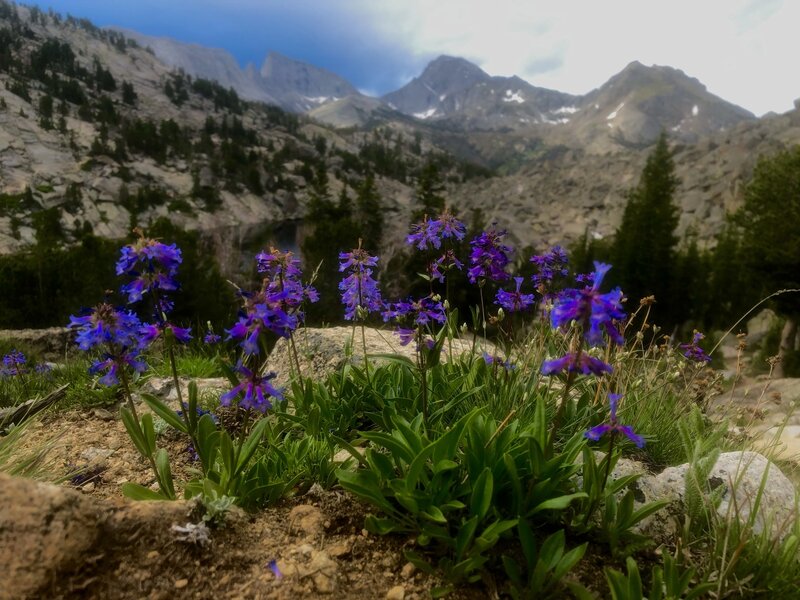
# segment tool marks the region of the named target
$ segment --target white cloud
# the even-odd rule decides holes
[[[792,100],[800,95],[800,78],[795,77],[789,61],[800,54],[800,38],[795,31],[800,19],[800,2],[777,0],[674,0],[667,2],[636,0],[579,1],[451,0],[347,0],[347,9],[359,11],[382,35],[421,57],[448,53],[472,60],[492,75],[519,75],[538,85],[573,93],[585,93],[601,84],[633,60],[676,67],[705,83],[711,92],[760,114],[769,110],[784,111],[792,107]],[[546,62],[552,69],[536,68]]]

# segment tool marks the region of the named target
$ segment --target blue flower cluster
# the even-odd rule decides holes
[[[270,381],[277,376],[273,371],[262,376],[256,371],[250,369],[239,363],[234,370],[242,377],[242,381],[220,397],[220,405],[225,406],[230,406],[233,400],[242,397],[238,401],[238,406],[247,409],[253,409],[263,413],[272,408],[271,397],[282,399],[283,395],[281,391],[273,387]]]
[[[128,296],[128,303],[134,303],[139,301],[149,292],[175,292],[179,287],[176,280],[177,270],[182,261],[181,251],[175,244],[167,245],[157,241],[142,237],[134,244],[128,245],[122,248],[120,257],[116,264],[116,272],[118,276],[126,275],[133,278],[130,282],[122,286],[121,291]],[[161,312],[169,312],[170,305],[163,305],[158,307]]]
[[[531,257],[530,262],[534,264],[537,272],[532,275],[532,280],[537,290],[540,294],[544,295],[551,291],[554,281],[559,278],[564,278],[568,276],[568,259],[566,251],[558,245],[551,248],[549,252],[541,255],[535,255]]]
[[[470,266],[468,273],[469,281],[474,284],[479,278],[499,282],[508,280],[511,276],[504,270],[511,261],[509,256],[513,251],[512,247],[505,245],[502,241],[507,232],[503,230],[499,231],[493,228],[483,232],[477,237],[471,241]]]
[[[627,438],[641,449],[645,444],[644,438],[634,432],[631,426],[619,424],[617,420],[617,409],[618,403],[621,398],[620,394],[611,393],[608,395],[610,406],[610,417],[609,422],[601,424],[591,428],[584,434],[586,438],[595,441],[599,441],[601,437],[607,434],[612,435],[621,435]]]
[[[378,258],[370,255],[367,251],[359,247],[347,253],[340,253],[339,257],[340,263],[338,272],[347,272],[346,276],[339,284],[342,302],[345,307],[345,320],[364,320],[371,313],[381,312],[385,306],[377,281],[373,277],[373,268],[377,266]]]
[[[84,351],[95,349],[103,350],[101,356],[90,367],[91,375],[103,373],[99,383],[109,386],[119,383],[119,370],[127,366],[140,373],[147,367],[140,355],[146,345],[141,336],[142,325],[138,317],[130,310],[115,307],[108,303],[101,303],[81,316],[71,316],[68,328],[75,332],[75,340],[79,348]]]
[[[707,363],[711,362],[711,358],[699,345],[701,341],[705,338],[704,334],[695,330],[692,341],[687,344],[681,344],[679,349],[683,350],[683,355],[690,360],[699,363]]]
[[[319,296],[313,287],[304,285],[301,280],[302,273],[299,267],[299,261],[293,257],[292,252],[281,252],[273,248],[269,253],[263,252],[256,257],[258,271],[265,275],[262,286],[256,293],[240,292],[244,306],[236,323],[226,331],[228,340],[237,340],[246,354],[257,356],[260,352],[259,337],[268,332],[281,337],[288,337],[303,322],[304,316],[302,308],[305,302],[316,302]]]
[[[436,219],[428,220],[412,225],[411,232],[406,238],[407,244],[415,246],[419,250],[424,250],[429,248],[440,249],[444,240],[451,239],[462,241],[466,234],[466,226],[452,214],[446,210]]]
[[[496,296],[495,303],[507,311],[512,312],[521,312],[527,310],[535,304],[534,294],[523,294],[520,289],[524,279],[521,277],[515,277],[516,289],[513,291],[499,290]]]
[[[3,356],[3,366],[1,374],[4,376],[12,377],[22,375],[28,372],[27,359],[23,353],[17,349],[13,349],[11,352]]]
[[[580,289],[572,288],[563,291],[557,297],[551,313],[551,323],[554,328],[568,330],[574,321],[580,328],[583,340],[590,346],[601,346],[604,342],[603,335],[606,334],[615,343],[622,344],[624,340],[616,323],[626,317],[622,308],[622,291],[618,288],[604,294],[598,291],[606,274],[612,266],[595,261],[595,271],[592,278],[593,284]],[[544,362],[541,373],[549,375],[564,372],[575,372],[599,375],[612,370],[611,366],[578,350],[560,358]]]

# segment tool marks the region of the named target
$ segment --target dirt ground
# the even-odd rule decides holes
[[[191,534],[173,528],[199,522],[197,507],[189,503],[134,503],[121,497],[120,485],[128,480],[149,486],[154,482],[146,464],[135,451],[113,407],[53,413],[32,424],[23,439],[30,450],[55,437],[49,453],[50,472],[65,479],[62,485],[90,515],[85,515],[86,523],[99,522],[104,533],[80,552],[82,557],[65,568],[58,566],[47,575],[48,584],[29,597],[118,599],[215,598],[377,598],[410,599],[430,597],[430,590],[445,583],[416,569],[403,557],[403,549],[414,541],[400,536],[374,536],[362,529],[368,508],[345,493],[313,487],[304,495],[250,515],[235,508],[223,526],[210,529],[207,542],[191,541]],[[170,451],[176,481],[188,478],[192,464],[185,439],[167,432],[158,441]],[[147,505],[147,510],[123,527],[105,531],[109,510],[117,521],[133,507]],[[484,598],[494,596],[484,584],[459,589],[451,598]],[[44,524],[53,520],[52,515],[43,515]],[[71,477],[77,467],[84,473]],[[0,598],[20,597],[4,595],[0,588]],[[46,502],[33,501],[46,507]]]

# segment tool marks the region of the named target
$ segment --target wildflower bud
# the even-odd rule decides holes
[[[431,297],[432,299],[432,300],[436,302],[440,302],[441,301],[441,297],[439,294],[435,294]]]
[[[468,329],[468,326],[466,322],[464,322],[461,326],[460,328],[460,332],[462,335],[467,333]]]
[[[366,320],[369,314],[369,311],[364,307],[360,305],[359,304],[356,308],[356,314],[357,320],[362,321]]]
[[[445,299],[443,303],[443,306],[446,311],[450,309],[450,304],[448,299]]]
[[[497,320],[498,322],[502,322],[504,318],[505,314],[503,309],[502,307],[498,309],[497,314]]]
[[[635,336],[637,341],[641,341],[644,339],[644,335],[642,331],[638,331]]]

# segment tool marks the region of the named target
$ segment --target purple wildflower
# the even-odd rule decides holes
[[[700,341],[705,338],[704,334],[695,330],[691,343],[685,344],[681,344],[680,347],[683,351],[683,355],[690,360],[698,363],[702,362],[706,363],[711,362],[711,358],[699,345]]]
[[[444,211],[437,219],[429,220],[426,218],[423,222],[412,225],[411,232],[406,238],[407,243],[414,246],[419,250],[424,250],[430,247],[434,249],[441,248],[443,240],[451,238],[458,240],[463,240],[466,234],[466,229],[464,224],[448,211]]]
[[[273,559],[268,562],[267,566],[271,571],[276,578],[277,579],[281,579],[283,576],[277,564],[277,561]]]
[[[598,358],[592,356],[584,352],[578,357],[573,351],[559,358],[543,362],[541,370],[542,374],[547,375],[559,374],[565,372],[574,372],[586,375],[590,374],[599,375],[612,372],[612,367]]]
[[[441,247],[441,240],[436,233],[436,228],[430,225],[436,222],[425,219],[423,222],[412,224],[410,233],[406,238],[406,243],[414,246],[419,250],[425,250],[429,245],[433,248],[438,249]]]
[[[378,258],[371,256],[364,250],[359,247],[348,253],[341,253],[339,257],[340,261],[339,271],[343,272],[349,269],[349,273],[339,284],[342,302],[345,306],[345,320],[360,320],[374,312],[380,312],[384,307],[378,283],[372,276],[372,267],[377,266]]]
[[[48,375],[52,373],[53,369],[52,365],[47,363],[37,363],[34,368],[36,373],[42,375]]]
[[[364,269],[377,266],[378,258],[374,256],[369,255],[367,251],[359,247],[347,253],[340,253],[339,256],[340,263],[339,268],[339,272],[343,272],[350,268],[360,269]]]
[[[220,405],[229,406],[233,400],[243,394],[242,399],[238,401],[238,405],[243,408],[258,410],[263,413],[272,407],[270,397],[283,399],[283,393],[271,385],[270,381],[276,377],[276,373],[272,372],[262,376],[246,367],[240,363],[235,370],[245,377],[242,381],[220,397]]]
[[[312,286],[305,286],[300,279],[302,273],[299,267],[300,261],[294,258],[292,253],[270,248],[270,252],[262,252],[256,256],[258,272],[265,274],[261,288],[255,293],[239,292],[244,300],[243,315],[238,323],[228,332],[230,337],[247,340],[243,346],[248,353],[257,353],[257,337],[264,329],[286,338],[304,321],[304,314],[301,309],[305,302],[316,302],[319,298],[317,291]]]
[[[409,344],[416,337],[417,331],[416,329],[412,329],[400,327],[395,330],[395,334],[400,338],[400,342],[401,346],[405,346]]]
[[[157,241],[143,237],[134,244],[126,246],[121,249],[121,255],[116,265],[116,274],[132,276],[132,280],[121,288],[122,293],[128,296],[128,304],[140,301],[146,293],[155,291],[168,292],[176,291],[179,287],[175,279],[179,265],[182,261],[181,252],[175,244],[167,245]],[[169,305],[162,305],[157,308],[163,312],[168,312]]]
[[[440,281],[442,284],[445,280],[445,276],[446,272],[453,268],[460,270],[463,270],[463,263],[457,258],[452,250],[447,250],[444,254],[428,265],[428,273],[432,280],[434,279]]]
[[[566,252],[561,246],[553,246],[549,252],[541,255],[534,255],[529,261],[535,265],[537,272],[532,276],[532,280],[537,290],[542,294],[544,294],[551,290],[553,282],[556,278],[564,278],[569,274],[567,269],[568,259]]]
[[[442,239],[446,239],[453,238],[460,241],[464,239],[466,234],[466,227],[464,223],[458,219],[451,213],[447,209],[439,216],[438,221],[439,233]]]
[[[139,330],[139,338],[144,345],[150,344],[164,333],[170,331],[175,340],[181,343],[188,343],[191,339],[190,328],[182,328],[168,322],[163,322],[158,324],[143,324]]]
[[[2,375],[7,376],[16,376],[24,374],[28,372],[27,364],[27,360],[24,354],[20,350],[13,349],[11,352],[3,356],[3,364]]]
[[[479,278],[499,282],[507,280],[511,276],[503,270],[510,262],[509,254],[513,251],[511,247],[502,243],[502,239],[507,234],[505,230],[499,231],[492,229],[482,233],[470,242],[472,248],[470,256],[470,267],[468,271],[469,281],[474,284]]]
[[[114,345],[126,348],[140,347],[139,331],[141,324],[137,316],[130,311],[118,309],[106,303],[102,303],[81,317],[71,316],[68,328],[77,332],[75,340],[81,350],[87,351],[94,347],[102,345]]]
[[[139,355],[139,349],[131,349],[115,355],[108,353],[104,354],[102,358],[94,362],[89,369],[89,374],[94,375],[101,373],[105,374],[98,380],[102,385],[109,386],[119,384],[119,370],[127,365],[136,372],[141,373],[146,370],[146,365]]]
[[[484,351],[483,354],[483,359],[485,363],[489,366],[496,365],[503,368],[507,371],[515,370],[517,366],[509,361],[503,359],[499,356],[495,355],[491,355]]]
[[[216,334],[211,331],[209,331],[203,338],[204,343],[211,345],[218,344],[222,339],[221,335]]]
[[[604,331],[616,344],[622,344],[624,340],[614,322],[622,319],[626,316],[622,309],[622,291],[617,288],[605,294],[599,293],[599,288],[605,275],[612,266],[595,261],[595,270],[593,285],[582,289],[566,289],[557,298],[551,313],[551,321],[554,328],[568,329],[572,321],[576,321],[582,328],[586,341],[593,346],[602,345]]]
[[[620,394],[611,393],[608,395],[610,404],[610,418],[609,422],[598,425],[585,432],[585,437],[594,441],[599,441],[602,436],[607,434],[614,435],[622,435],[626,437],[638,447],[641,448],[646,444],[644,438],[634,432],[631,426],[618,424],[616,414],[618,402],[621,397]]]
[[[499,305],[509,312],[519,312],[524,311],[531,307],[534,303],[534,294],[525,294],[521,293],[520,288],[523,281],[523,277],[515,277],[516,290],[511,292],[504,290],[498,290],[496,297],[495,304]]]
[[[409,299],[405,301],[400,301],[395,303],[387,310],[383,314],[384,321],[395,320],[406,320],[411,322],[417,326],[426,326],[431,324],[435,321],[441,324],[445,322],[446,316],[442,303],[430,297],[426,297],[419,300],[415,300]]]
[[[296,329],[298,322],[297,316],[288,314],[279,308],[273,308],[266,304],[259,303],[247,306],[245,313],[230,329],[225,330],[228,335],[227,340],[233,339],[240,340],[240,345],[247,354],[257,355],[260,351],[258,341],[261,333],[269,331],[281,337],[289,337],[290,333]]]
[[[299,259],[294,258],[292,252],[283,252],[275,248],[271,247],[269,252],[263,251],[256,256],[257,270],[271,280],[280,278],[285,279],[299,279],[302,275]]]
[[[146,365],[139,355],[146,343],[141,336],[141,324],[137,316],[130,311],[116,308],[106,303],[101,303],[85,315],[80,317],[72,316],[68,327],[76,332],[75,340],[81,350],[87,351],[99,346],[105,351],[101,358],[94,362],[89,369],[90,374],[104,373],[99,382],[104,385],[110,386],[119,383],[119,370],[128,367],[140,373],[146,369]]]

